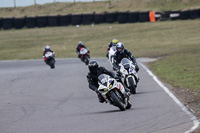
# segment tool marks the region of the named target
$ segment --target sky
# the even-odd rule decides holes
[[[54,1],[55,0],[0,0],[0,8],[3,7],[14,7],[14,1],[16,1],[16,6],[18,7],[22,7],[27,6],[34,5],[35,1],[36,1],[37,5],[38,4],[53,3]],[[56,2],[75,2],[73,1],[78,2],[88,2],[95,1],[93,0],[56,0]],[[96,1],[101,1],[103,0],[94,0]]]

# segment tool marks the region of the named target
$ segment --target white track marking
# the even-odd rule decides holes
[[[157,77],[158,76],[156,76],[152,73],[153,72],[149,70],[146,66],[141,63],[140,64],[147,72],[151,77],[152,75],[152,77],[159,86],[164,89],[165,92],[177,103],[186,114],[190,117],[194,124],[194,126],[184,133],[190,133],[197,129],[200,123],[197,118],[198,117],[196,117],[186,108],[187,107],[183,105],[172,93],[173,92],[170,92],[168,88],[165,86],[163,84]]]

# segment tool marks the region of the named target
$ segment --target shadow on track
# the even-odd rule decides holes
[[[93,112],[89,113],[88,111],[88,113],[84,113],[83,115],[87,115],[100,114],[104,114],[111,113],[124,112],[131,110],[134,110],[134,108],[130,108],[132,109],[127,109],[126,111],[122,111],[118,109],[116,110],[103,111],[97,112]]]

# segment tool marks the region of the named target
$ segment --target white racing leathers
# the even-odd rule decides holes
[[[110,60],[108,60],[110,63],[112,65],[114,61],[114,55],[116,51],[116,46],[112,46],[109,51],[108,55],[108,59]]]

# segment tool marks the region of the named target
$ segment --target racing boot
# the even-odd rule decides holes
[[[100,103],[104,103],[105,101],[105,100],[102,95],[98,92],[97,91],[97,95]]]

